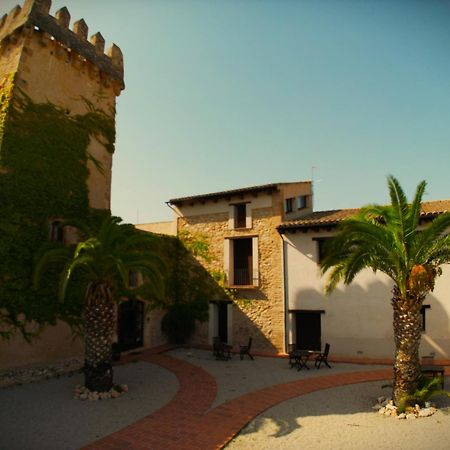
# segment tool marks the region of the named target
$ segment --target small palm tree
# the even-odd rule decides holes
[[[450,236],[445,234],[450,226],[450,213],[443,214],[434,219],[430,224],[422,229],[418,229],[421,210],[421,201],[425,190],[426,182],[422,182],[418,185],[413,202],[409,204],[399,183],[394,177],[388,176],[388,182],[391,204],[387,206],[370,205],[361,209],[355,216],[343,221],[338,230],[338,234],[332,238],[326,248],[326,254],[321,264],[322,275],[329,271],[326,293],[331,293],[339,282],[350,284],[357,274],[366,268],[382,272],[393,280],[392,298],[395,351],[393,396],[396,403],[403,397],[414,392],[420,377],[419,350],[422,329],[421,306],[428,292],[433,290],[436,277],[441,274],[441,265],[450,262]]]
[[[82,223],[71,222],[83,236],[89,236],[86,240],[79,242],[75,249],[65,248],[51,249],[42,254],[36,266],[34,274],[34,284],[38,285],[45,269],[51,264],[58,262],[66,263],[60,277],[59,298],[63,302],[71,278],[75,272],[83,272],[87,283],[84,302],[85,374],[85,386],[92,391],[105,392],[113,388],[113,375],[111,363],[111,350],[115,324],[114,309],[114,300],[117,300],[119,290],[128,287],[130,272],[140,272],[144,280],[143,291],[153,293],[153,298],[162,296],[163,288],[162,275],[164,267],[160,259],[155,252],[155,236],[137,230],[130,224],[123,224],[119,217],[106,217],[96,235]]]

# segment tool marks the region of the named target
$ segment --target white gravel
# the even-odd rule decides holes
[[[0,389],[0,450],[68,450],[77,449],[126,426],[140,419],[168,403],[178,391],[179,385],[177,378],[170,372],[156,365],[145,362],[136,362],[114,368],[114,383],[129,385],[129,392],[116,399],[93,401],[74,400],[72,396],[75,385],[83,383],[83,376],[79,374],[41,381],[29,384]]]
[[[381,388],[382,382],[370,382],[320,391],[292,399],[270,409],[253,420],[225,449],[230,450],[241,450],[254,449],[263,450],[290,449],[338,450],[342,449],[357,450],[379,449],[388,450],[448,450],[450,446],[450,401],[445,398],[435,399],[441,408],[431,417],[409,420],[399,420],[394,418],[381,416],[371,410],[373,399],[387,393]]]
[[[287,358],[257,357],[252,361],[246,356],[244,360],[240,360],[239,355],[235,355],[228,361],[216,360],[211,351],[178,348],[167,353],[170,355],[182,359],[192,364],[200,366],[216,379],[218,390],[217,396],[212,406],[212,408],[228,400],[235,398],[248,392],[253,391],[277,384],[319,376],[348,372],[365,371],[373,369],[386,369],[386,366],[346,364],[329,364],[333,367],[330,369],[322,365],[319,370],[315,369],[313,361],[308,363],[310,370],[303,369],[299,371],[295,368],[290,368]]]
[[[446,450],[450,448],[450,400],[440,400],[441,409],[432,417],[405,421],[381,416],[371,410],[374,399],[382,395],[389,395],[389,391],[381,388],[382,382],[372,382],[325,390],[298,397],[267,410],[248,425],[229,445],[226,449],[309,449],[404,450]],[[115,367],[115,383],[128,384],[130,391],[118,399],[97,401],[81,401],[72,399],[74,385],[84,382],[81,374],[0,389],[0,450],[70,450],[77,449],[124,427],[157,410],[169,402],[178,391],[179,383],[174,374],[146,361]],[[332,369],[324,368],[298,371],[289,367],[286,359],[256,357],[254,362],[246,358],[243,362],[235,355],[230,361],[216,361],[210,351],[177,349],[168,354],[203,368],[217,380],[218,392],[213,407],[240,395],[272,385],[315,376],[367,370],[384,366],[368,366],[344,364],[332,364]]]
[[[323,450],[369,450],[373,449],[394,450],[450,450],[450,399],[443,397],[433,399],[440,408],[436,414],[426,418],[410,420],[400,420],[381,416],[372,410],[376,397],[391,395],[391,389],[381,387],[387,382],[370,382],[324,390],[298,397],[271,408],[253,420],[225,449],[230,450],[296,450],[300,449]],[[331,364],[331,369],[323,367],[319,370],[314,369],[313,364],[309,363],[311,369],[298,371],[289,367],[287,359],[255,357],[254,362],[247,358],[242,361],[235,354],[230,361],[216,361],[211,352],[193,349],[177,349],[168,353],[174,356],[201,367],[216,378],[218,392],[213,406],[246,393],[276,384],[323,375],[387,368],[384,366],[377,366],[346,364]],[[447,378],[446,387],[450,384]]]

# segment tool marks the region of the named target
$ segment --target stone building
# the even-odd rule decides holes
[[[210,271],[223,271],[227,286],[235,291],[235,298],[210,302],[210,322],[198,328],[192,344],[210,344],[214,335],[233,345],[246,342],[249,336],[253,336],[257,350],[272,353],[285,353],[290,343],[302,348],[321,350],[326,342],[331,343],[333,356],[353,359],[364,358],[393,359],[392,309],[390,303],[392,281],[382,274],[366,270],[359,274],[349,287],[341,286],[329,297],[325,296],[323,287],[326,279],[321,276],[318,264],[323,253],[323,243],[335,233],[337,225],[344,219],[356,213],[357,209],[313,211],[311,182],[273,184],[173,199],[168,202],[176,214],[175,222],[141,225],[142,229],[170,234],[188,232],[205,240],[210,245],[211,261],[203,262]],[[436,280],[435,290],[428,295],[422,309],[423,327],[421,354],[434,356],[442,360],[450,360],[450,304],[447,299],[450,286],[450,269],[448,265],[443,267],[443,275]],[[450,210],[450,200],[422,203],[421,225]]]
[[[178,233],[187,232],[195,236],[203,237],[209,245],[210,261],[205,263],[208,269],[225,274],[226,286],[234,291],[234,300],[229,300],[211,302],[209,323],[199,328],[193,342],[199,344],[211,344],[213,336],[219,336],[231,345],[247,342],[249,335],[253,337],[254,345],[258,350],[273,353],[283,352],[285,348],[285,308],[283,290],[283,259],[282,240],[276,228],[285,221],[297,219],[312,212],[312,197],[311,182],[278,183],[173,199],[168,202],[175,212]]]
[[[100,33],[93,34],[88,40],[88,27],[83,19],[75,21],[70,29],[70,13],[64,6],[54,16],[50,15],[51,0],[25,0],[23,7],[17,6],[0,19],[0,223],[2,230],[0,252],[2,261],[15,251],[20,263],[13,272],[11,260],[0,268],[2,283],[2,302],[22,300],[20,296],[13,300],[18,283],[23,291],[21,296],[32,295],[33,288],[23,280],[31,278],[33,252],[46,240],[73,242],[75,236],[62,229],[61,221],[68,217],[87,217],[92,210],[110,210],[112,155],[114,150],[115,114],[116,97],[124,90],[122,53],[114,43],[104,54],[105,42]],[[78,340],[73,341],[68,326],[61,323],[45,329],[41,336],[30,345],[17,335],[8,343],[0,342],[0,368],[23,364],[40,363],[82,354],[82,343]],[[27,246],[17,247],[26,240]],[[4,225],[1,220],[8,220],[8,226]]]

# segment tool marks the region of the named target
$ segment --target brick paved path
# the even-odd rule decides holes
[[[282,402],[305,394],[324,389],[362,382],[384,380],[392,378],[392,368],[386,369],[321,376],[280,384],[252,392],[226,402],[211,410],[209,409],[216,396],[217,388],[214,378],[201,368],[167,355],[144,353],[135,358],[157,364],[174,373],[180,382],[180,388],[175,397],[163,408],[125,428],[87,446],[84,450],[205,450],[220,449],[251,420],[264,411]]]

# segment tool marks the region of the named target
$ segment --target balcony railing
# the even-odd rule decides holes
[[[233,276],[230,280],[230,285],[237,286],[258,286],[258,274],[257,270],[253,270],[253,271],[248,268],[244,268],[242,269],[234,269]]]

